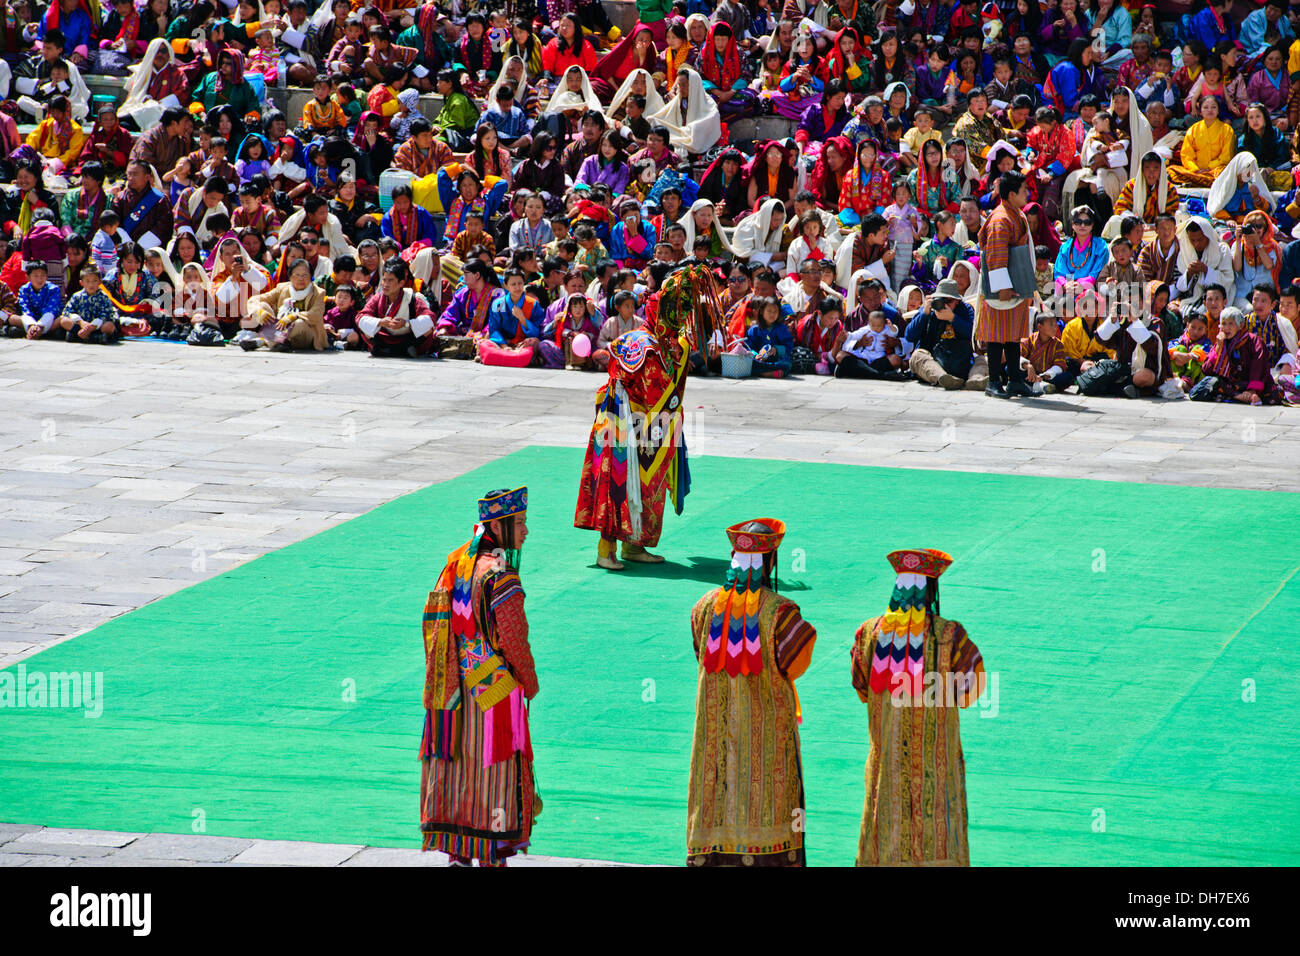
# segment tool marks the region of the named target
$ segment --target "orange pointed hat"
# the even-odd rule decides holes
[[[777,519],[765,518],[755,518],[739,523],[727,528],[726,532],[731,541],[733,550],[739,553],[761,553],[775,552],[783,539],[786,529],[785,523]],[[758,522],[773,529],[771,533],[744,531],[740,529],[753,522]]]
[[[914,574],[937,578],[953,563],[953,558],[944,552],[933,549],[905,549],[891,552],[887,555],[887,559],[897,574]]]

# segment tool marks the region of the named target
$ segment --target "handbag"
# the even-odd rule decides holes
[[[226,342],[220,328],[206,324],[198,324],[192,328],[186,340],[187,344],[198,346],[224,346]]]
[[[1106,358],[1099,361],[1078,376],[1076,383],[1080,394],[1091,396],[1111,396],[1119,392],[1130,381],[1129,369],[1118,360]]]
[[[812,350],[802,346],[795,346],[792,351],[792,374],[814,374],[818,360],[817,354]]]

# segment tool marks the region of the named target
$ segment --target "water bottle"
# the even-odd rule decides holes
[[[279,57],[277,61],[277,79],[276,84],[278,88],[283,89],[287,87],[287,65],[283,57]]]

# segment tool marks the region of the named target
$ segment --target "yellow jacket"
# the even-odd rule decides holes
[[[69,145],[66,151],[60,153],[57,132],[57,121],[52,118],[45,118],[27,137],[26,144],[46,158],[59,159],[65,166],[70,168],[80,156],[86,139],[84,132],[76,121],[68,120],[72,130],[69,140]]]
[[[1213,126],[1207,126],[1205,120],[1198,120],[1188,131],[1182,144],[1181,165],[1190,171],[1209,171],[1218,174],[1234,156],[1236,139],[1230,124],[1216,119]]]
[[[1061,342],[1069,358],[1074,361],[1081,362],[1092,358],[1100,353],[1105,353],[1106,357],[1115,358],[1115,352],[1104,345],[1096,338],[1095,329],[1092,335],[1084,329],[1081,318],[1076,317],[1068,322],[1061,333]]]

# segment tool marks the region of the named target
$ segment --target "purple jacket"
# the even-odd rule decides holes
[[[609,186],[612,195],[617,196],[625,192],[630,176],[630,167],[626,161],[616,167],[612,164],[601,165],[599,152],[583,161],[575,182],[591,185],[604,184]]]
[[[846,108],[842,106],[836,114],[830,127],[826,128],[825,115],[820,99],[803,110],[798,129],[807,133],[809,142],[823,142],[831,137],[840,135],[844,128],[850,114]]]
[[[469,333],[473,320],[478,300],[471,301],[471,293],[466,285],[461,285],[455,292],[436,325],[442,334],[465,335]],[[489,287],[480,294],[487,297],[489,303],[498,296],[504,294],[503,290],[497,287]],[[482,331],[486,332],[488,310],[485,310]]]

